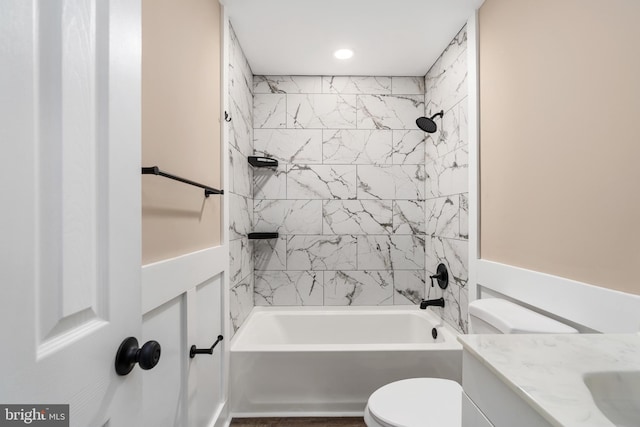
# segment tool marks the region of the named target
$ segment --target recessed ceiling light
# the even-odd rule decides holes
[[[334,56],[338,59],[348,59],[352,57],[354,53],[351,49],[339,49],[334,52]]]

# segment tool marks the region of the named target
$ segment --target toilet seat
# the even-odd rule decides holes
[[[365,419],[369,427],[377,426],[384,427],[424,427],[428,426],[447,427],[461,427],[461,399],[462,389],[460,385],[454,381],[434,378],[414,378],[394,382],[381,387],[370,396],[365,413]]]

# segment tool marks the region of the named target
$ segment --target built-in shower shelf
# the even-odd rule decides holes
[[[280,233],[276,232],[253,232],[248,234],[248,238],[252,240],[274,239],[278,238]]]
[[[248,159],[249,164],[250,164],[255,167],[277,167],[278,165],[278,160],[271,158],[267,157],[255,156],[249,156]]]

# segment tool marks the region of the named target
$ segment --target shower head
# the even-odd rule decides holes
[[[420,117],[415,121],[418,127],[425,132],[430,133],[434,133],[437,129],[437,125],[434,120],[435,117],[443,117],[443,109],[429,118],[425,117]]]

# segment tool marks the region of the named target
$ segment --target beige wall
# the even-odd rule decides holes
[[[480,64],[481,258],[577,280],[599,286],[640,294],[640,280],[636,271],[640,263],[640,34],[640,0],[486,0],[479,13]]]
[[[221,186],[220,134],[220,4],[214,0],[143,0],[142,49],[142,166],[158,166],[164,171],[217,188]],[[222,196],[213,195],[205,199],[203,190],[154,175],[144,175],[142,180],[142,259],[145,264],[220,244]]]

